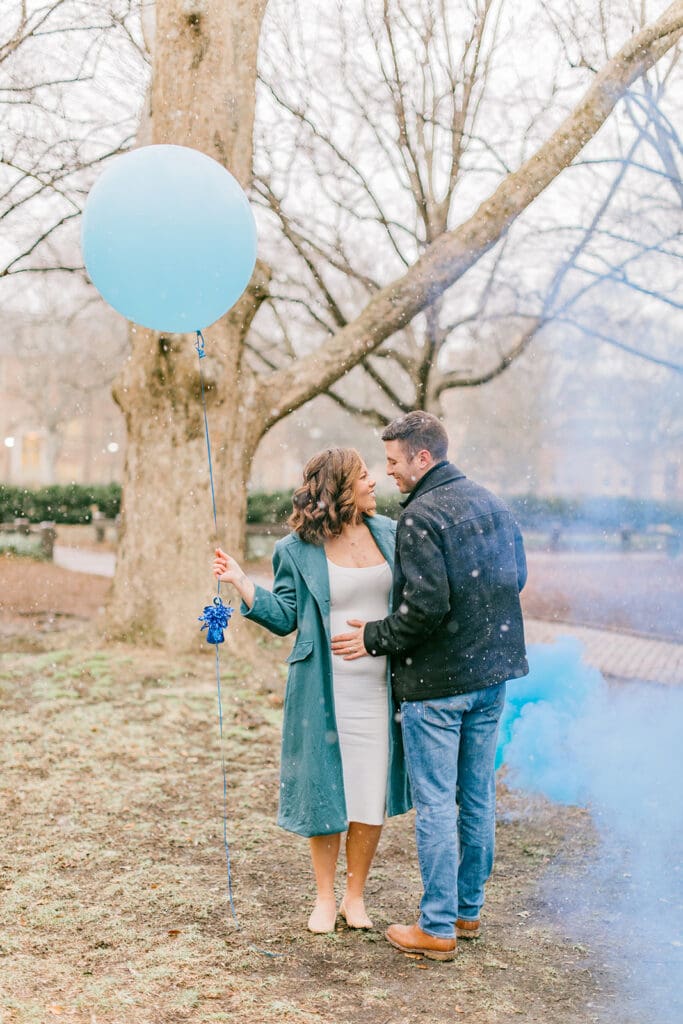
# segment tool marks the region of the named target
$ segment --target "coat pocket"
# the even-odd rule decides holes
[[[292,650],[286,659],[286,662],[290,664],[305,660],[312,653],[313,647],[313,641],[303,640],[299,640],[295,644]]]

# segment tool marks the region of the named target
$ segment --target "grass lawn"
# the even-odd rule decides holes
[[[369,883],[368,905],[376,930],[358,933],[341,926],[328,937],[310,935],[305,928],[313,891],[305,841],[276,827],[279,737],[287,642],[263,637],[259,675],[222,649],[224,751],[228,780],[228,828],[239,930],[229,911],[223,841],[222,774],[212,650],[199,638],[196,655],[173,659],[157,650],[101,643],[98,634],[107,581],[20,559],[0,559],[0,643],[1,831],[0,850],[0,1019],[3,1024],[173,1024],[177,1022],[358,1022],[364,1024],[467,1021],[477,1024],[605,1021],[591,1008],[611,986],[608,972],[592,952],[565,935],[545,902],[539,883],[560,852],[572,874],[591,856],[593,833],[586,812],[521,798],[500,785],[497,862],[488,892],[483,939],[461,944],[454,964],[440,964],[396,952],[381,936],[388,922],[414,920],[421,889],[414,848],[412,814],[388,822]]]

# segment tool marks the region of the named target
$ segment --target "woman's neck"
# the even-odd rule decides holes
[[[368,528],[363,519],[360,516],[359,519],[351,523],[345,523],[339,536],[344,539],[351,541],[366,534],[368,530]]]
[[[367,524],[361,519],[357,522],[345,524],[339,535],[326,542],[325,549],[329,559],[335,564],[345,567],[368,567],[382,564],[385,560]]]

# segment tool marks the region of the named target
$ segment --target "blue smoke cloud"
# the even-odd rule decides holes
[[[558,803],[582,805],[590,810],[599,841],[595,862],[585,880],[558,896],[563,874],[558,869],[550,887],[566,925],[591,946],[598,943],[602,958],[623,978],[625,998],[652,1024],[680,1024],[683,1019],[683,691],[655,685],[623,683],[609,685],[598,672],[582,662],[580,644],[569,637],[555,644],[531,647],[529,677],[508,685],[508,701],[501,724],[497,763],[507,764],[506,785],[545,796]]]

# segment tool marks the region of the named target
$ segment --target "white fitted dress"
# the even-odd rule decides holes
[[[388,740],[387,658],[366,656],[346,662],[342,657],[332,655],[334,704],[341,755],[348,820],[371,825],[380,825],[384,822],[389,751]],[[348,620],[374,621],[386,617],[393,574],[385,560],[379,565],[359,568],[339,566],[328,559],[331,636],[349,631]]]

